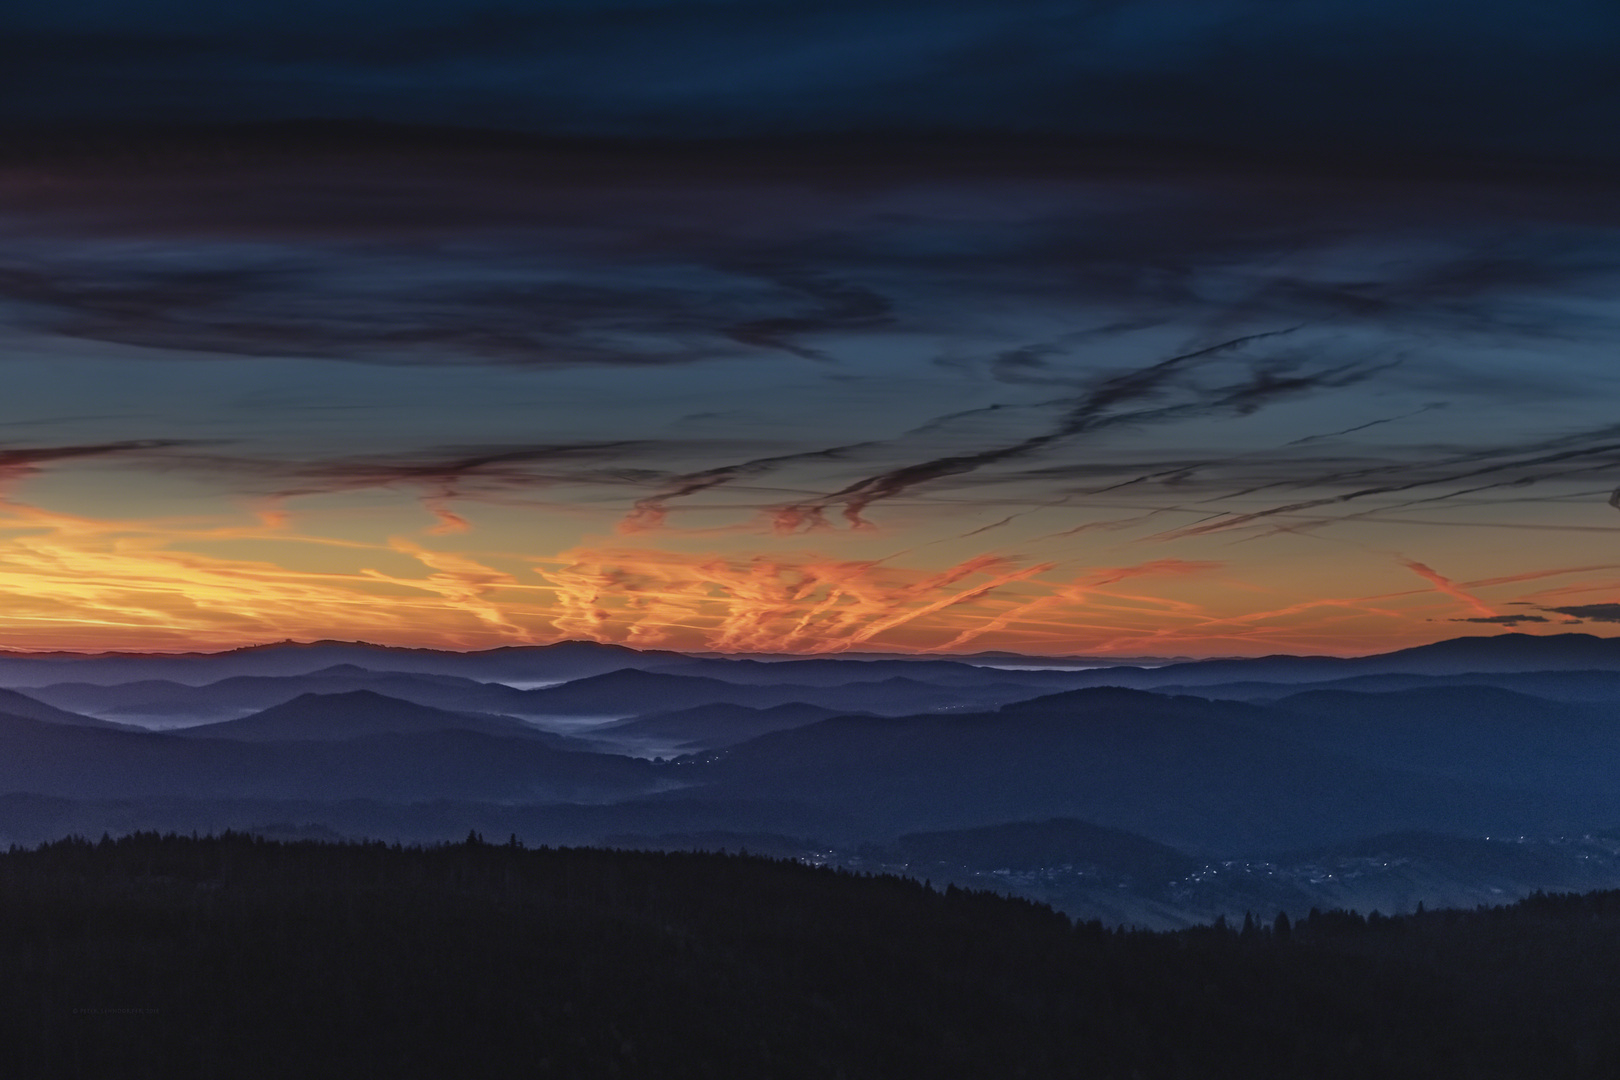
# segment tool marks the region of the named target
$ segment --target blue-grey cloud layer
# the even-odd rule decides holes
[[[783,528],[884,521],[936,499],[981,514],[960,527],[1005,535],[1041,506],[1082,505],[1175,536],[1249,537],[1346,521],[1582,499],[1603,513],[1620,461],[1611,346],[1620,336],[1620,218],[1605,191],[1587,184],[1340,180],[1294,172],[1060,170],[1038,159],[950,173],[896,155],[832,161],[801,150],[778,161],[682,155],[412,157],[286,156],[200,168],[58,170],[48,182],[6,173],[12,213],[0,217],[0,329],[12,338],[2,422],[128,408],[131,415],[18,432],[28,454],[84,448],[219,473],[256,495],[308,496],[386,487],[441,498],[517,499],[572,485],[648,528],[697,508],[772,512]],[[64,400],[21,384],[37,354],[102,373]]]

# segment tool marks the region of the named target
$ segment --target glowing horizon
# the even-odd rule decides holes
[[[570,639],[718,652],[1118,655],[1363,654],[1485,630],[1606,632],[1620,621],[1617,383],[1620,224],[1601,197],[1498,184],[1370,181],[1350,191],[1328,180],[1176,170],[1146,177],[1005,167],[954,179],[896,161],[820,163],[846,179],[823,190],[694,159],[650,188],[603,173],[543,180],[476,157],[383,157],[362,167],[291,153],[273,165],[44,177],[16,167],[0,176],[9,258],[0,298],[0,649],[209,650],[297,638],[463,649]]]

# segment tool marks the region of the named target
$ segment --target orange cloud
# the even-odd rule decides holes
[[[577,549],[560,566],[538,565],[537,572],[556,588],[560,613],[554,624],[565,634],[595,636],[618,634],[635,643],[665,643],[698,640],[715,650],[831,652],[853,647],[953,608],[971,604],[1009,586],[1032,583],[1052,568],[1051,562],[1026,566],[1001,556],[981,555],[935,572],[894,567],[881,560],[839,560],[813,553],[743,558],[627,548]]]
[[[471,523],[464,517],[449,509],[450,494],[422,498],[421,503],[435,518],[438,523],[427,531],[432,535],[446,535],[471,531]]]
[[[1480,615],[1495,616],[1489,603],[1587,595],[1613,567],[1595,545],[1544,570],[1509,563],[1493,576],[1457,583],[1421,562],[1367,548],[1334,565],[1329,583],[1311,559],[1278,567],[1178,558],[1075,568],[1080,533],[1115,531],[1153,516],[1095,523],[1023,540],[1030,554],[978,553],[943,566],[907,562],[942,549],[929,539],[879,559],[810,549],[761,529],[662,530],[659,547],[596,540],[566,549],[577,533],[534,531],[534,505],[462,507],[451,489],[405,491],[386,501],[320,493],[270,496],[200,516],[97,518],[0,498],[0,646],[27,648],[216,648],[282,638],[352,637],[389,643],[461,648],[573,637],[714,651],[827,653],[861,648],[944,653],[987,647],[1049,652],[1183,651],[1191,654],[1307,648],[1346,652],[1431,640],[1436,634],[1426,620],[1454,600]],[[875,533],[841,530],[820,542],[869,552]],[[1545,592],[1517,593],[1511,585],[1564,575],[1573,579]],[[799,506],[796,532],[819,521],[820,508]],[[1406,572],[1424,579],[1424,589],[1393,591]],[[36,462],[17,462],[14,478],[33,482]],[[576,520],[601,529],[611,524],[581,509]],[[88,448],[100,454],[135,452],[115,444]],[[1120,542],[1097,540],[1098,550],[1122,550]],[[1322,599],[1325,583],[1348,594]]]
[[[1483,617],[1496,617],[1498,613],[1481,600],[1425,564],[1397,555],[1398,561],[1414,573],[1435,585],[1437,590],[1462,602]]]
[[[1091,601],[1093,593],[1106,586],[1135,577],[1160,574],[1179,575],[1197,574],[1220,569],[1220,563],[1162,559],[1132,566],[1110,568],[1099,570],[1076,582],[1058,587],[1055,591],[1012,608],[976,626],[970,627],[937,647],[935,651],[950,652],[986,634],[1000,632],[1028,619],[1035,614],[1066,605],[1077,608]]]
[[[291,637],[350,636],[412,644],[477,645],[529,638],[548,629],[546,606],[521,621],[522,598],[547,591],[472,559],[426,549],[404,539],[385,543],[289,534],[287,513],[278,506],[259,507],[242,518],[97,520],[14,502],[0,504],[0,643],[21,648],[153,648],[240,644]],[[236,558],[194,550],[222,546],[272,551],[282,557]],[[424,568],[425,573],[384,572],[366,564],[402,557]],[[311,560],[291,557],[287,546],[318,552],[317,569],[294,569]]]

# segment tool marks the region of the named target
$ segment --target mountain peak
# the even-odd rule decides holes
[[[563,652],[604,653],[637,653],[641,650],[614,643],[606,643],[583,639],[564,639],[540,647],[550,651]]]
[[[458,713],[398,699],[366,689],[334,693],[306,693],[247,717],[185,729],[185,735],[259,741],[348,739],[367,735],[413,733],[459,729],[499,730],[522,734],[523,724],[509,718]]]

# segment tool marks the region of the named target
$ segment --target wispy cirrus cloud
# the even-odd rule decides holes
[[[1077,578],[1054,563],[983,554],[939,569],[923,569],[901,556],[851,561],[800,549],[750,557],[682,554],[666,550],[609,546],[578,549],[534,567],[555,588],[564,611],[556,625],[566,634],[593,637],[613,635],[635,644],[689,646],[695,640],[714,650],[813,653],[884,647],[916,651],[951,650],[986,636],[1004,645],[1008,639],[1047,643],[1051,635],[1043,620],[1107,610],[1116,622],[1124,610],[1139,609],[1126,623],[1140,622],[1155,607],[1189,607],[1174,601],[1122,596],[1113,587],[1132,579],[1173,579],[1219,571],[1219,564],[1164,560],[1088,571]],[[1088,647],[1108,649],[1105,636],[1088,632],[1083,639]]]
[[[117,647],[137,649],[225,646],[294,636],[309,639],[336,634],[375,640],[433,640],[455,647],[525,639],[548,626],[535,610],[539,590],[471,558],[427,550],[403,540],[381,543],[297,534],[278,521],[224,511],[206,518],[87,518],[8,500],[0,506],[0,585],[9,599],[0,617],[0,637],[8,647],[90,649]],[[288,557],[294,551],[327,553],[316,569],[306,557]],[[385,559],[396,564],[386,571],[375,565]]]
[[[255,545],[296,534],[361,544],[332,563],[342,600],[318,608],[347,627],[378,590],[434,612],[432,632],[490,641],[572,634],[736,648],[1105,647],[1159,637],[1179,651],[1400,640],[1452,616],[1501,621],[1504,603],[1573,604],[1599,596],[1620,458],[1610,346],[1620,337],[1620,224],[1610,200],[1579,184],[1386,177],[1349,185],[1321,176],[1142,165],[1116,173],[1035,150],[981,164],[912,162],[899,150],[664,154],[644,146],[570,154],[528,146],[507,151],[284,153],[253,169],[223,159],[178,172],[159,162],[111,183],[70,167],[47,183],[21,166],[0,173],[13,210],[0,223],[0,331],[6,343],[0,426],[60,418],[30,436],[0,468],[30,506],[91,519],[95,505],[147,486],[178,508],[213,499],[252,518]],[[200,530],[135,530],[156,559],[225,559]],[[1548,567],[1589,567],[1586,593],[1522,593]],[[1104,581],[1108,567],[1156,567],[1133,585]],[[113,532],[86,533],[75,544],[128,545]]]
[[[986,177],[955,163],[850,148],[762,149],[757,160],[630,149],[573,158],[542,150],[493,157],[467,151],[381,153],[377,172],[319,154],[246,168],[226,163],[180,173],[139,170],[112,189],[89,175],[46,184],[22,169],[0,179],[19,215],[0,222],[0,298],[23,325],[76,338],[198,354],[323,357],[388,364],[661,365],[747,357],[841,360],[852,337],[905,340],[951,335],[972,350],[955,361],[973,374],[1009,385],[1086,387],[1097,381],[1086,358],[1167,330],[1208,344],[1296,326],[1430,339],[1437,334],[1555,340],[1613,325],[1614,316],[1591,304],[1620,273],[1620,220],[1594,189],[1459,185],[1457,195],[1390,178],[1350,190],[1322,177],[1198,176],[1148,184],[1080,170],[1061,156],[1014,154]],[[812,163],[831,181],[818,191],[796,181]],[[1157,339],[1161,358],[1188,351]],[[650,170],[661,179],[651,188],[633,178]],[[1247,392],[1263,396],[1274,389],[1257,379]]]
[[[165,451],[198,445],[198,441],[177,439],[147,439],[70,445],[20,446],[0,443],[0,493],[8,486],[37,475],[46,467],[53,464],[81,462],[94,459],[117,458],[127,461],[151,463],[154,458],[161,459]]]

